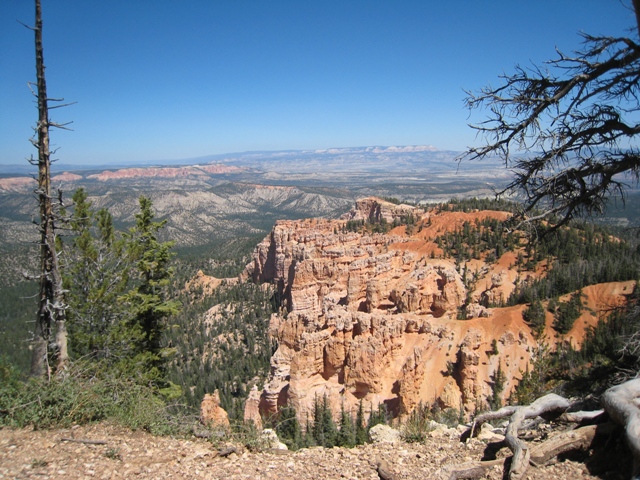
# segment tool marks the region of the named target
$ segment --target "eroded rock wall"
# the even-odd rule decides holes
[[[409,212],[417,223],[410,236],[402,225],[384,234],[345,231],[346,220],[315,219],[277,222],[271,233],[257,248],[245,275],[257,281],[276,283],[284,312],[271,318],[271,333],[278,346],[271,363],[271,375],[261,395],[260,407],[263,413],[273,413],[284,404],[292,404],[303,422],[312,417],[314,398],[326,395],[335,413],[343,405],[355,413],[360,400],[367,410],[384,402],[395,415],[408,413],[420,403],[472,412],[491,395],[494,374],[500,365],[507,378],[503,396],[507,396],[532,358],[537,343],[522,319],[522,306],[490,310],[473,303],[467,310],[471,320],[457,320],[458,309],[468,297],[480,299],[482,291],[468,292],[455,262],[440,257],[434,241],[436,236],[472,217],[451,213],[449,222],[415,207],[393,205],[373,199],[360,202],[348,218],[384,218],[392,221],[400,211],[405,218]],[[493,266],[475,266],[484,276],[487,293],[496,296],[510,291],[517,274],[499,262]],[[504,212],[480,212],[476,215],[504,217]]]

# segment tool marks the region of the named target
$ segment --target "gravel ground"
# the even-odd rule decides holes
[[[324,449],[319,447],[284,453],[268,452],[255,453],[241,450],[226,457],[218,456],[219,447],[200,439],[185,440],[168,437],[155,437],[143,432],[133,432],[116,426],[97,424],[63,430],[39,431],[28,429],[0,429],[0,478],[15,479],[37,478],[42,479],[163,479],[167,478],[186,479],[198,478],[211,479],[293,479],[297,480],[342,479],[380,479],[376,465],[383,460],[396,479],[436,479],[446,477],[445,473],[450,466],[481,459],[487,446],[485,442],[475,439],[463,444],[454,433],[436,435],[423,443],[369,444],[351,449],[341,448]],[[530,467],[525,478],[532,480],[585,479],[616,479],[625,477],[615,473],[601,473],[593,477],[582,463],[566,460],[540,468]],[[498,480],[502,478],[502,467],[494,467],[484,478]],[[77,440],[106,442],[101,444],[81,443]],[[502,449],[499,456],[509,455],[508,449]]]

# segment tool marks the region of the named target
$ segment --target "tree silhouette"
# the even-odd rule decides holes
[[[625,181],[631,178],[637,182],[640,174],[640,151],[636,144],[640,126],[637,120],[640,109],[640,45],[637,38],[640,24],[640,0],[633,0],[636,23],[634,38],[583,35],[583,49],[567,56],[558,50],[558,58],[542,66],[523,67],[516,66],[514,74],[501,76],[502,84],[496,88],[488,86],[475,93],[468,92],[466,104],[469,109],[485,108],[490,111],[489,117],[481,123],[472,126],[484,141],[482,146],[469,148],[462,157],[470,160],[498,156],[515,175],[513,180],[500,194],[519,192],[524,194],[525,204],[522,216],[524,220],[555,214],[560,218],[559,226],[576,216],[602,212],[611,194],[624,197],[627,186]]]

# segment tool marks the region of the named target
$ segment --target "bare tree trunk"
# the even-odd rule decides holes
[[[49,134],[50,122],[48,116],[48,99],[46,89],[45,71],[43,55],[41,5],[40,0],[36,0],[36,16],[35,35],[38,113],[37,138],[33,143],[38,149],[38,187],[37,192],[40,209],[40,249],[41,261],[39,307],[36,321],[31,368],[31,376],[44,376],[49,374],[48,353],[52,329],[56,330],[56,369],[61,370],[68,360],[65,318],[66,318],[63,287],[56,249],[55,216],[51,194],[51,184]]]
[[[612,420],[625,428],[626,438],[634,458],[632,479],[640,479],[640,408],[638,407],[640,398],[640,377],[610,388],[604,393],[601,399],[601,403]]]

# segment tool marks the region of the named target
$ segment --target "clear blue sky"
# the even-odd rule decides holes
[[[579,47],[579,30],[594,34],[625,35],[635,20],[626,0],[470,0],[448,1],[410,0],[43,0],[45,62],[49,96],[77,102],[73,107],[51,111],[53,121],[73,121],[73,132],[53,131],[52,143],[61,148],[56,155],[63,163],[96,164],[187,158],[211,154],[255,150],[302,149],[374,145],[432,145],[440,149],[461,150],[476,141],[463,102],[465,89],[476,90],[490,83],[498,84],[498,74],[512,72],[514,65],[553,59],[556,46],[567,53]],[[35,80],[33,33],[18,23],[33,24],[33,2],[26,0],[0,0],[0,164],[20,163],[35,151],[29,141],[37,114],[27,82]]]

